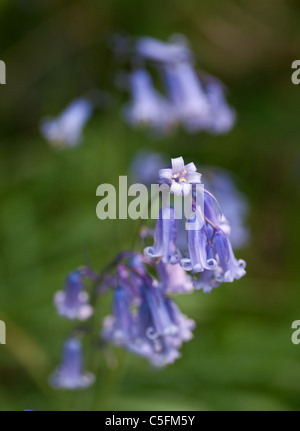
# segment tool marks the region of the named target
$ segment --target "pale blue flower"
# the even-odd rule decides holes
[[[174,121],[174,117],[172,108],[168,101],[155,90],[152,83],[150,75],[145,69],[135,69],[130,75],[130,83],[132,99],[130,103],[125,106],[124,112],[125,118],[131,126],[149,128],[159,133],[166,133],[173,127]]]
[[[81,143],[82,139],[82,132],[92,113],[92,105],[87,99],[81,98],[74,101],[56,118],[50,117],[46,117],[42,120],[40,128],[42,134],[52,145],[57,146],[74,147]]]

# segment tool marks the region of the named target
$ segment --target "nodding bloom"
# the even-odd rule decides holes
[[[211,123],[211,111],[209,101],[202,85],[191,62],[182,62],[175,65],[169,65],[164,67],[163,70],[168,97],[175,109],[175,114],[178,121],[182,123],[186,131],[193,133],[208,129]]]
[[[211,293],[212,289],[220,286],[223,280],[220,271],[204,270],[198,274],[198,276],[194,281],[194,286],[196,290],[201,290],[205,293]]]
[[[131,313],[131,305],[129,296],[123,287],[119,287],[114,291],[113,308],[113,315],[106,317],[103,324],[102,337],[106,340],[111,342],[117,345],[125,345],[132,339],[133,335],[134,326],[133,317]]]
[[[201,174],[197,172],[197,169],[194,163],[190,163],[185,165],[182,157],[181,157],[171,159],[172,168],[164,169],[159,170],[159,182],[168,184],[170,187],[170,191],[176,195],[181,195],[186,196],[191,193],[193,183],[194,184],[201,184]]]
[[[82,142],[82,132],[92,113],[92,104],[87,99],[81,98],[72,102],[57,118],[47,117],[42,120],[40,128],[42,134],[49,142],[55,146],[62,146],[71,147],[76,146]]]
[[[155,287],[148,284],[144,290],[144,297],[137,317],[136,336],[127,347],[131,351],[147,358],[155,367],[161,367],[174,362],[180,355],[178,350],[184,341],[189,341],[192,337],[192,330],[196,324],[191,320],[182,315],[178,308],[171,299],[165,296]]]
[[[173,125],[174,121],[171,107],[167,100],[156,91],[153,86],[150,75],[145,69],[135,69],[130,75],[130,84],[132,97],[132,101],[126,106],[124,112],[126,121],[134,126],[149,127],[158,132],[163,133],[168,132]]]
[[[194,228],[187,231],[187,238],[188,243],[189,257],[181,260],[181,264],[185,270],[195,273],[201,272],[205,270],[215,270],[217,267],[217,262],[213,255],[211,255],[209,247],[209,234],[207,231],[207,227],[202,219],[197,214],[189,222]]]
[[[128,260],[127,267],[128,272],[124,274],[122,266],[118,266],[117,272],[122,274],[118,286],[114,291],[113,311],[112,315],[105,318],[101,337],[114,344],[146,358],[156,367],[160,367],[172,362],[180,356],[179,349],[184,341],[188,341],[192,337],[192,333],[195,323],[183,315],[173,301],[166,296],[166,290],[162,289],[158,281],[149,276],[145,266],[141,267],[139,263],[146,259],[138,255]],[[130,272],[134,273],[139,282],[138,283],[140,301],[134,303],[135,290],[130,296],[128,289],[131,285],[123,278],[127,275],[131,283],[129,276]]]
[[[145,59],[154,61],[160,63],[165,63],[169,64],[176,63],[189,60],[191,57],[191,53],[186,44],[178,41],[165,42],[149,37],[143,37],[137,40],[135,47],[135,55],[136,55]]]
[[[88,319],[93,313],[93,309],[88,303],[88,296],[84,289],[83,279],[84,275],[83,271],[78,270],[70,273],[66,280],[65,287],[65,291],[60,291],[55,294],[54,301],[58,314],[62,316],[71,320],[73,319],[84,320]]]
[[[181,267],[193,275],[204,272],[201,276],[194,277],[195,288],[208,292],[214,287],[218,287],[223,282],[231,282],[244,276],[246,263],[242,260],[237,260],[234,255],[229,237],[230,231],[230,223],[223,214],[215,197],[207,189],[201,190],[203,198],[202,202],[197,202],[198,191],[191,186],[201,181],[201,175],[196,172],[196,168],[194,164],[185,165],[182,157],[172,160],[172,169],[163,169],[159,171],[159,182],[170,185],[170,194],[173,186],[173,192],[180,193],[180,187],[182,183],[191,187],[191,194],[193,212],[187,220],[185,240],[186,247],[183,243],[182,226],[174,217],[175,212],[173,208],[163,207],[159,215],[154,232],[154,246],[145,248],[144,253],[147,258],[154,259],[161,258],[163,264],[179,264],[178,260],[174,256],[184,256],[180,260]],[[171,211],[171,217],[162,217],[163,212]],[[165,275],[158,265],[158,274],[161,270],[163,280]],[[164,225],[163,218],[168,218]]]
[[[222,230],[229,236],[231,243],[234,248],[241,248],[245,246],[249,240],[249,229],[246,225],[246,221],[245,221],[249,211],[249,205],[245,195],[238,190],[236,183],[232,174],[229,172],[219,168],[209,167],[208,168],[204,167],[203,175],[205,179],[204,183],[211,191],[218,201],[222,209],[223,218],[221,219],[226,223],[221,226]]]
[[[239,279],[245,275],[246,273],[245,269],[246,265],[245,261],[241,259],[237,260],[234,255],[230,241],[226,234],[220,229],[216,229],[216,232],[214,238],[214,243],[215,249],[218,259],[219,264],[222,269],[222,280],[226,282],[231,282],[235,279]]]
[[[163,262],[159,262],[156,267],[159,278],[159,283],[158,285],[162,291],[166,294],[178,294],[189,293],[193,291],[194,289],[192,277],[185,271],[179,263],[174,265],[168,264],[164,264]]]
[[[224,92],[224,88],[221,82],[214,78],[210,77],[205,89],[208,102],[210,107],[211,113],[211,121],[208,127],[208,131],[213,134],[224,134],[229,132],[233,127],[236,121],[236,113],[227,103]]]
[[[177,225],[177,221],[175,217],[175,212],[173,207],[165,207],[160,210],[159,214],[154,231],[154,242],[153,246],[147,247],[144,250],[145,256],[152,260],[156,260],[161,259],[163,263],[169,263],[174,264],[180,261],[181,256],[176,246]]]
[[[70,338],[65,341],[63,349],[63,356],[62,363],[55,371],[50,377],[50,382],[53,387],[57,389],[67,389],[72,390],[85,388],[91,385],[94,381],[94,375],[90,373],[83,373],[83,369],[82,346],[79,340],[74,338]]]

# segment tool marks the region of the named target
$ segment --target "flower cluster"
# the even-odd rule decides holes
[[[167,264],[180,264],[182,268],[193,275],[195,289],[201,289],[205,292],[210,292],[212,288],[217,287],[223,282],[231,282],[244,276],[246,263],[241,259],[237,260],[234,254],[229,237],[230,227],[229,222],[223,215],[217,201],[209,191],[203,189],[203,205],[199,205],[192,188],[201,181],[201,177],[197,173],[194,164],[184,165],[183,158],[172,159],[172,169],[160,169],[159,176],[160,181],[170,186],[170,193],[186,195],[189,193],[193,201],[195,210],[188,219],[189,227],[185,233],[181,231],[186,228],[176,220],[175,208],[171,207],[165,207],[161,209],[154,231],[154,245],[144,249],[145,256],[154,260],[160,259]]]
[[[142,37],[135,42],[132,49],[127,51],[134,69],[129,76],[129,86],[132,98],[131,102],[125,106],[124,111],[125,118],[131,125],[147,127],[156,132],[164,134],[173,130],[175,125],[180,124],[189,134],[204,131],[214,134],[221,134],[229,132],[234,125],[236,116],[234,110],[227,104],[223,84],[215,78],[206,74],[198,75],[195,69],[195,63],[194,56],[189,47],[187,40],[181,36],[172,36],[168,42],[164,42],[148,37]],[[147,65],[152,66],[158,70],[165,88],[165,95],[161,94],[155,89],[150,71]]]
[[[146,242],[149,235],[154,239],[153,245],[144,247],[144,255],[134,251],[121,252],[110,265],[98,275],[88,267],[82,267],[70,273],[67,277],[64,290],[56,293],[54,300],[58,314],[70,320],[87,320],[93,313],[93,304],[89,304],[88,287],[88,280],[94,284],[93,301],[99,296],[111,291],[113,295],[112,313],[104,319],[101,331],[101,339],[147,359],[154,367],[162,367],[173,362],[179,357],[182,344],[192,338],[195,322],[181,313],[173,298],[174,294],[185,294],[201,289],[207,293],[224,282],[231,282],[245,275],[245,262],[235,258],[228,234],[230,227],[213,195],[203,187],[199,188],[201,177],[193,163],[185,165],[183,157],[172,159],[172,168],[159,169],[159,182],[166,185],[169,195],[180,196],[191,201],[190,214],[183,220],[177,219],[175,208],[170,204],[161,207],[154,231],[149,230],[143,237]],[[85,334],[81,327],[81,331],[73,333],[64,345],[62,365],[51,375],[51,384],[56,388],[79,389],[90,385],[93,381],[93,375],[82,372],[82,348],[77,334]],[[198,199],[199,192],[203,199]]]

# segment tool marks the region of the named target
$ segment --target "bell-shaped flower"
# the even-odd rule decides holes
[[[183,125],[186,131],[193,133],[208,129],[211,122],[211,111],[208,99],[203,87],[191,62],[181,62],[174,65],[166,65],[163,70],[168,96],[174,107],[176,117]]]
[[[93,309],[88,303],[88,294],[84,291],[83,276],[82,272],[79,270],[70,273],[66,280],[65,287],[64,291],[60,291],[55,294],[54,301],[56,308],[58,314],[68,319],[73,320],[71,319],[85,320],[89,318],[93,313]]]
[[[130,125],[137,127],[148,127],[159,133],[164,133],[168,132],[174,123],[173,109],[167,100],[156,91],[152,83],[150,74],[144,69],[135,69],[130,76],[130,84],[132,100],[129,104],[125,106],[124,112],[125,118]]]
[[[206,93],[208,102],[210,106],[211,112],[211,123],[209,127],[208,126],[208,131],[213,134],[224,134],[229,132],[233,127],[236,121],[236,114],[234,110],[228,105],[225,97],[223,85],[217,79],[210,77],[207,85],[206,86]]]
[[[209,234],[207,229],[207,225],[202,216],[198,214],[189,220],[189,225],[194,228],[187,230],[189,256],[181,260],[181,264],[184,269],[188,271],[192,271],[193,273],[197,273],[201,272],[205,270],[214,270],[217,266],[217,262],[215,258],[208,253],[209,249]]]
[[[222,273],[223,281],[227,282],[231,282],[244,276],[246,273],[245,269],[246,265],[245,261],[241,259],[237,260],[234,255],[230,241],[226,234],[220,229],[217,229],[214,239],[214,245],[220,267],[222,268]]]
[[[62,365],[60,365],[50,377],[50,382],[53,387],[59,389],[67,389],[71,390],[80,389],[90,386],[94,381],[94,375],[90,373],[84,373],[83,368],[82,347],[80,341],[74,338],[70,338],[64,342]]]
[[[63,146],[72,147],[81,143],[82,139],[82,131],[92,114],[92,110],[93,110],[91,102],[84,98],[80,98],[72,102],[57,118],[47,117],[42,120],[40,128],[43,135],[49,142],[55,146]]]
[[[131,313],[131,305],[129,297],[127,293],[123,288],[120,287],[114,290],[113,311],[113,315],[105,318],[103,325],[102,338],[117,345],[121,345],[125,346],[133,337],[134,326],[134,322],[133,317]]]
[[[173,207],[164,207],[160,210],[159,214],[154,231],[154,242],[153,246],[147,247],[143,250],[146,257],[153,260],[157,260],[161,258],[163,263],[169,263],[174,264],[179,262],[181,256],[176,246],[177,225],[177,221],[175,217],[175,212]]]

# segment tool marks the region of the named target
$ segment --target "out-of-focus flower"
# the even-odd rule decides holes
[[[62,147],[74,147],[81,143],[82,139],[82,132],[92,113],[93,108],[91,103],[86,98],[80,98],[72,102],[57,118],[49,117],[45,117],[41,122],[40,129],[42,134],[53,146]]]
[[[79,270],[69,273],[65,285],[65,290],[57,292],[54,299],[55,304],[58,314],[69,319],[74,319],[85,320],[89,318],[93,313],[93,309],[88,303],[88,295],[84,290],[83,277],[83,273]]]
[[[214,78],[210,77],[205,89],[207,99],[210,109],[210,117],[211,115],[210,123],[208,127],[208,131],[213,134],[223,134],[227,133],[231,130],[234,125],[236,121],[236,113],[227,103],[224,92],[224,87],[221,82]]]
[[[168,96],[175,109],[175,116],[183,125],[187,132],[193,133],[208,129],[211,122],[211,110],[207,96],[192,64],[187,62],[183,62],[175,65],[164,66],[163,70]]]
[[[140,127],[151,128],[155,131],[163,134],[168,132],[174,123],[174,118],[171,107],[168,101],[155,90],[152,83],[150,75],[145,69],[135,69],[130,76],[130,84],[132,100],[129,104],[125,106],[124,112],[125,118],[130,124],[136,127]]]
[[[103,325],[102,335],[103,339],[111,342],[117,345],[125,345],[133,338],[134,334],[134,325],[133,318],[131,312],[130,297],[123,287],[118,287],[114,292],[113,311],[113,315],[105,318]]]
[[[182,157],[181,157],[171,159],[172,164],[172,168],[164,169],[159,170],[159,182],[168,184],[170,187],[170,191],[176,195],[180,195],[187,196],[191,192],[193,184],[201,184],[201,174],[197,173],[197,169],[193,162],[185,165]]]
[[[175,284],[171,285],[166,277],[157,280],[150,276],[144,264],[145,258],[138,254],[134,254],[126,264],[118,265],[116,279],[119,285],[114,290],[113,314],[105,318],[101,336],[107,341],[148,359],[153,366],[160,367],[173,362],[181,355],[178,350],[184,341],[192,339],[192,330],[195,324],[192,320],[181,314],[180,310],[172,300],[165,295],[169,292],[175,293],[175,287],[179,290],[184,287]],[[132,293],[129,292],[132,280],[130,273],[135,275],[137,282]],[[139,297],[141,301],[134,301],[135,294]],[[125,274],[123,265],[128,269]],[[190,277],[186,273],[186,280]],[[139,293],[135,292],[138,286]],[[152,268],[157,270],[157,265]],[[181,281],[184,282],[184,276]]]
[[[63,349],[63,356],[62,363],[55,371],[50,377],[50,382],[53,387],[57,389],[67,389],[72,390],[85,388],[89,386],[94,382],[94,378],[93,374],[89,373],[83,373],[83,368],[82,347],[80,341],[74,338],[71,338],[65,341]]]
[[[135,55],[139,56],[146,59],[161,63],[176,63],[188,60],[191,58],[191,53],[187,46],[183,43],[167,42],[163,42],[159,40],[149,37],[141,37],[137,42],[135,48]]]
[[[250,234],[249,229],[246,224],[246,219],[249,212],[249,205],[246,196],[238,190],[233,175],[227,171],[219,168],[202,166],[201,169],[203,173],[204,183],[211,191],[214,195],[222,208],[221,228],[229,237],[233,248],[241,248],[248,244]]]
[[[130,169],[130,175],[132,182],[138,182],[149,186],[158,182],[158,171],[162,168],[168,164],[167,156],[163,154],[149,151],[150,150],[139,150],[135,155],[131,162]]]
[[[228,106],[224,92],[224,87],[221,82],[214,78],[204,79],[196,72],[194,57],[187,40],[181,35],[172,35],[167,43],[150,37],[142,37],[138,39],[132,48],[127,48],[132,44],[132,40],[125,42],[121,37],[118,49],[114,48],[114,53],[120,51],[119,58],[124,58],[124,51],[133,66],[133,71],[130,76],[132,101],[125,109],[125,118],[133,126],[144,126],[151,129],[160,134],[164,134],[174,130],[174,126],[181,124],[188,133],[196,133],[204,131],[214,134],[228,133],[235,123],[236,116],[234,110]],[[154,87],[147,70],[148,63],[156,68],[162,76],[166,92],[165,98],[157,92]],[[118,86],[124,89],[125,85],[124,74],[123,78],[116,81]]]
[[[192,279],[188,273],[184,270],[180,264],[171,265],[160,262],[156,266],[159,277],[159,286],[164,293],[169,294],[180,294],[193,292],[194,288]]]

